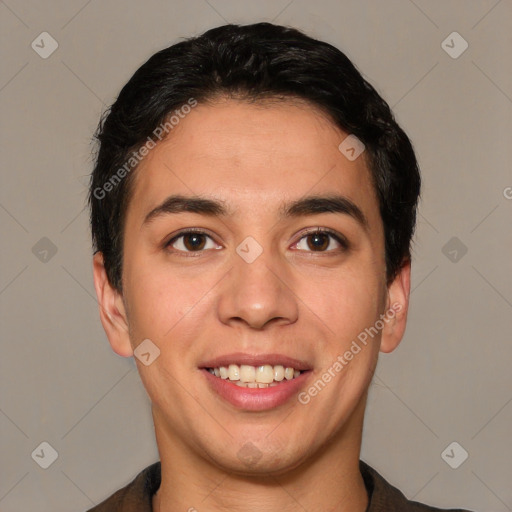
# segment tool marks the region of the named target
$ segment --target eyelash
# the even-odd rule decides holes
[[[329,236],[335,240],[342,248],[323,251],[312,251],[298,250],[304,252],[317,253],[321,254],[338,253],[341,251],[347,251],[350,247],[350,245],[346,238],[331,229],[325,228],[315,228],[302,234],[301,238],[292,245],[297,245],[300,241],[309,236],[316,234],[324,234]],[[212,236],[200,229],[196,228],[189,228],[180,232],[168,241],[164,243],[164,248],[168,249],[178,240],[189,234],[197,234],[206,236],[213,240]],[[172,249],[171,247],[172,252],[183,253],[189,256],[195,255],[198,256],[206,250],[212,250],[210,249],[203,249],[196,251],[185,251],[178,249]]]

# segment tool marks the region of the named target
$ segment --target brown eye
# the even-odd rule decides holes
[[[172,239],[165,245],[176,251],[181,252],[199,252],[208,249],[215,249],[219,247],[213,242],[210,236],[205,233],[191,231],[187,232],[183,232]]]
[[[324,233],[314,233],[306,236],[307,244],[310,249],[314,251],[322,251],[326,249],[329,245],[330,240],[328,235]]]
[[[187,234],[183,236],[183,243],[187,250],[193,251],[198,250],[202,250],[206,243],[205,236],[201,234],[193,233],[191,234]]]
[[[298,249],[302,251],[317,252],[333,252],[338,249],[348,249],[348,243],[342,236],[326,230],[316,230],[316,231],[305,234],[295,246]]]

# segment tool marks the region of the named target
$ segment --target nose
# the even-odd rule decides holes
[[[237,254],[233,256],[233,267],[222,282],[222,289],[219,295],[218,312],[220,321],[228,325],[244,324],[250,328],[260,330],[266,328],[271,324],[291,324],[297,321],[298,315],[298,304],[297,299],[293,292],[293,283],[285,262],[280,262],[278,256],[272,257],[269,251],[264,251],[256,260],[249,263]]]

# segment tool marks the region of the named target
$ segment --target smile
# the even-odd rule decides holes
[[[289,381],[300,376],[301,371],[297,370],[292,367],[285,367],[282,365],[274,365],[266,364],[257,366],[245,365],[231,364],[228,366],[223,366],[206,369],[213,375],[221,379],[228,380],[240,387],[253,388],[264,388],[277,386],[284,381]]]

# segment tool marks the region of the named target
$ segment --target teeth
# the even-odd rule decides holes
[[[294,369],[289,367],[288,366],[285,370],[284,375],[287,380],[289,380],[293,379],[294,375]]]
[[[270,384],[274,379],[274,371],[272,366],[268,365],[264,365],[258,367],[256,371],[256,382],[261,383]],[[262,385],[258,387],[263,387]]]
[[[228,376],[229,380],[234,381],[240,380],[240,370],[238,365],[232,364],[230,364],[228,370]]]
[[[247,383],[251,383],[256,381],[256,371],[255,367],[247,365],[241,365],[240,368],[240,380],[243,382]]]
[[[217,377],[224,379],[228,379],[241,387],[258,388],[262,388],[273,387],[284,380],[291,380],[298,377],[302,372],[291,367],[285,367],[281,365],[272,366],[267,364],[256,367],[248,365],[243,365],[231,364],[227,367],[223,366],[216,368],[209,368],[208,371]]]
[[[280,382],[278,381],[282,381],[284,378],[284,373],[285,371],[283,366],[281,365],[276,365],[274,368],[274,380]]]

